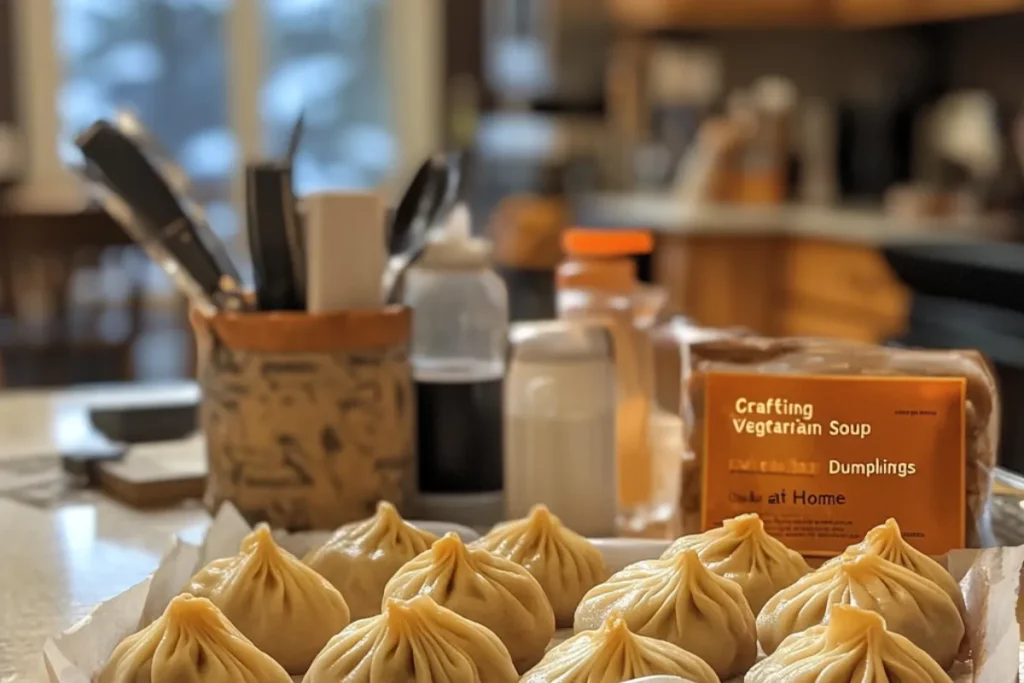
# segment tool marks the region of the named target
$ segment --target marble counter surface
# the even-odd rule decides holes
[[[780,235],[821,239],[867,245],[955,242],[977,243],[1004,239],[1009,233],[1009,226],[995,219],[909,219],[893,217],[872,209],[840,208],[788,205],[756,207],[734,205],[688,205],[665,194],[630,193],[626,194],[597,194],[581,198],[574,203],[574,216],[577,224],[588,225],[645,227],[664,235],[715,235],[760,236]]]
[[[87,614],[99,602],[119,593],[150,574],[175,533],[184,532],[198,539],[209,517],[198,503],[149,513],[130,509],[96,492],[62,488],[58,453],[70,447],[77,449],[103,438],[93,431],[83,407],[126,401],[186,400],[198,394],[194,382],[162,385],[100,385],[64,391],[0,391],[0,547],[0,681],[38,679],[31,677],[44,639],[68,627]],[[33,495],[26,495],[26,486],[32,486]]]
[[[39,674],[39,655],[44,640],[76,623],[98,603],[134,585],[152,572],[176,532],[198,540],[209,518],[205,510],[197,504],[153,512],[135,511],[94,492],[84,492],[48,509],[39,509],[16,501],[0,499],[0,536],[5,540],[0,559],[0,681],[12,680],[37,682]]]

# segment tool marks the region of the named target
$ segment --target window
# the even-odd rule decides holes
[[[27,160],[13,200],[27,206],[81,208],[82,184],[66,166],[80,161],[71,137],[94,120],[131,107],[186,170],[192,181],[191,196],[204,205],[212,227],[237,248],[236,261],[244,273],[247,253],[240,228],[241,160],[280,155],[297,112],[305,111],[306,133],[294,173],[300,193],[327,187],[394,187],[438,144],[440,128],[442,0],[13,0],[18,117]],[[187,335],[167,336],[167,319],[180,315],[180,298],[162,272],[147,260],[143,276],[147,321],[135,349],[137,377],[180,377],[185,371]],[[95,303],[99,270],[90,266],[72,279],[70,299]]]
[[[390,115],[386,68],[375,47],[384,45],[385,0],[305,0],[265,0],[264,7],[265,25],[275,26],[268,35],[267,64],[260,100],[264,139],[270,149],[284,149],[292,124],[301,111],[305,113],[305,144],[296,162],[295,180],[300,189],[310,190],[339,185],[364,187],[380,185],[396,165],[396,145]]]
[[[60,71],[55,104],[59,117],[56,144],[60,161],[68,165],[82,162],[73,136],[99,118],[110,118],[120,107],[132,109],[183,167],[193,181],[198,200],[208,205],[213,226],[225,237],[233,236],[237,222],[229,203],[232,174],[238,154],[228,112],[228,58],[223,46],[228,4],[220,0],[52,0],[54,12],[55,43]]]
[[[294,175],[300,193],[330,187],[391,186],[436,146],[439,130],[441,0],[80,0],[22,0],[17,6],[19,13],[20,102],[29,152],[26,192],[32,196],[76,192],[78,183],[65,166],[78,158],[70,137],[90,123],[124,106],[133,109],[192,177],[196,199],[206,204],[213,225],[224,235],[235,232],[234,202],[240,159],[281,154],[289,130],[300,110],[305,112],[305,140]]]

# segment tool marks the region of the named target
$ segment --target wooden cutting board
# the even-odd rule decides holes
[[[134,507],[143,508],[167,507],[183,500],[202,497],[208,473],[204,438],[198,433],[185,439],[134,446],[121,460],[104,463],[99,467],[99,485],[107,495]]]

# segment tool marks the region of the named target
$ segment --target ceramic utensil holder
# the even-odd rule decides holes
[[[383,309],[310,314],[299,312],[223,313],[209,317],[195,310],[190,314],[198,345],[198,379],[203,392],[200,415],[208,449],[209,475],[204,501],[211,510],[230,500],[252,524],[261,520],[288,530],[329,529],[371,515],[378,500],[387,500],[402,508],[415,486],[414,393],[408,356],[411,316],[409,309],[397,306]]]

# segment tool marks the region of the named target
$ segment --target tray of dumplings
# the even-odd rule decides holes
[[[1024,547],[958,551],[936,560],[912,548],[893,519],[870,531],[861,542],[817,568],[767,534],[757,515],[743,515],[705,533],[667,541],[584,538],[564,526],[546,508],[536,507],[527,518],[499,525],[482,537],[468,529],[440,523],[406,522],[388,503],[381,503],[374,516],[328,533],[293,534],[249,527],[233,507],[222,508],[199,546],[176,539],[150,578],[99,606],[82,622],[44,644],[49,683],[292,683],[468,683],[653,681],[777,683],[1009,683],[1018,679],[1021,655],[1016,605]]]

